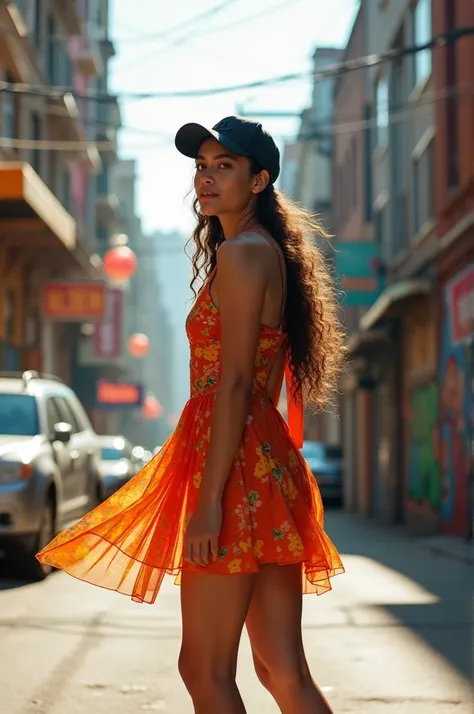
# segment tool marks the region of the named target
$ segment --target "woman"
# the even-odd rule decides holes
[[[196,161],[195,186],[198,224],[195,230],[194,283],[203,267],[207,278],[186,321],[191,350],[191,395],[175,431],[155,459],[117,493],[68,530],[61,533],[37,556],[41,560],[94,584],[131,595],[134,600],[154,602],[165,571],[180,576],[183,634],[179,668],[198,714],[243,714],[245,710],[235,682],[238,647],[244,623],[250,636],[256,672],[285,714],[325,714],[331,710],[311,677],[303,649],[301,629],[302,592],[322,593],[330,589],[329,577],[344,571],[339,555],[323,530],[323,511],[319,490],[297,447],[302,438],[302,391],[308,403],[323,405],[335,387],[342,358],[342,336],[337,317],[337,307],[328,271],[311,238],[318,227],[306,212],[283,198],[273,185],[279,174],[279,152],[273,140],[258,123],[230,116],[209,130],[197,124],[186,124],[176,135],[176,148]],[[289,402],[289,430],[277,409],[285,369]]]

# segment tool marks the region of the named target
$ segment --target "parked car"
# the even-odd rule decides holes
[[[34,557],[35,553],[50,541],[55,533],[71,521],[83,515],[96,503],[99,489],[99,448],[98,439],[82,406],[73,391],[56,377],[29,371],[22,373],[0,373],[0,550],[15,554],[15,561],[18,567],[35,579],[42,579],[52,569],[48,566],[41,566]]]
[[[100,446],[100,454],[101,494],[103,499],[108,498],[120,488],[133,476],[138,472],[139,467],[133,456],[133,448],[131,443],[124,437],[119,435],[113,436],[99,436]]]
[[[340,447],[327,445],[321,442],[305,441],[302,448],[301,452],[318,484],[323,500],[327,503],[332,502],[341,506],[343,499],[342,472],[342,451]]]
[[[133,448],[132,453],[132,457],[137,467],[137,471],[141,470],[144,466],[148,464],[153,457],[153,453],[142,446],[138,445]]]

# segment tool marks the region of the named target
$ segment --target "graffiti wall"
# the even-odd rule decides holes
[[[431,510],[436,514],[440,514],[443,499],[442,478],[439,455],[439,430],[438,426],[439,404],[439,394],[437,381],[433,379],[427,383],[414,387],[409,393],[408,416],[406,425],[407,463],[408,484],[407,482],[408,499],[411,507],[418,507]]]
[[[466,536],[470,528],[469,485],[471,465],[471,435],[470,414],[472,398],[470,380],[472,340],[474,333],[473,315],[474,295],[474,263],[457,274],[443,286],[442,299],[442,322],[438,382],[439,386],[439,450],[442,487],[441,502],[442,527],[445,532]]]

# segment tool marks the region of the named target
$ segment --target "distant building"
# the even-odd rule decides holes
[[[139,410],[124,414],[120,417],[121,431],[134,443],[151,448],[163,442],[169,432],[167,418],[173,406],[172,385],[174,343],[169,313],[164,303],[156,265],[156,240],[144,235],[136,207],[136,162],[132,160],[122,160],[115,165],[110,177],[110,185],[113,192],[118,198],[119,207],[116,231],[127,235],[129,247],[135,252],[137,259],[137,270],[125,289],[124,316],[125,369],[128,378],[142,383],[146,393],[152,393],[162,405],[163,413],[160,418],[149,422],[144,420]],[[137,358],[129,354],[126,348],[129,338],[136,333],[145,333],[150,340],[150,351],[145,357]]]
[[[317,214],[321,222],[329,232],[333,232],[333,186],[332,171],[334,96],[336,77],[332,76],[322,79],[316,76],[313,84],[311,105],[302,112],[299,132],[296,140],[285,145],[283,153],[281,187],[291,198]],[[326,412],[316,415],[308,414],[305,421],[305,436],[309,439],[319,440],[332,444],[339,444],[341,439],[339,414],[335,412]],[[317,47],[313,55],[313,72],[338,62],[342,55],[342,49]],[[325,240],[320,240],[319,246],[323,253],[332,261],[333,253],[329,243]]]
[[[189,396],[189,347],[185,329],[185,321],[192,304],[193,295],[189,287],[192,275],[191,260],[185,252],[186,237],[176,232],[156,232],[153,237],[156,259],[156,266],[164,305],[168,314],[174,337],[173,366],[172,376],[173,390],[172,417],[178,416]],[[194,249],[190,245],[190,253]]]

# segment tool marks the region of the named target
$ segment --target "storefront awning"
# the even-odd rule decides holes
[[[351,358],[371,355],[383,351],[392,343],[392,339],[390,335],[380,330],[370,330],[366,331],[361,331],[351,334],[347,342],[347,349]]]
[[[393,284],[386,288],[380,296],[361,318],[359,324],[361,330],[368,331],[378,322],[395,306],[406,300],[418,297],[429,295],[433,289],[432,283],[427,279],[411,279]]]
[[[76,222],[28,163],[0,162],[0,244],[34,249],[61,246],[72,252],[76,247]]]

